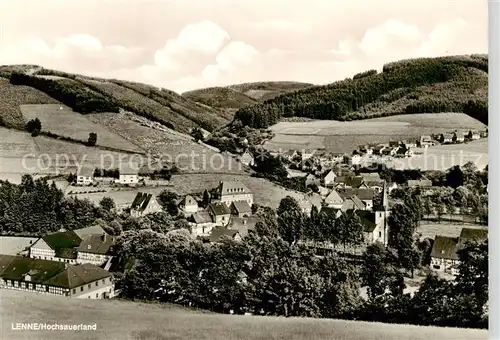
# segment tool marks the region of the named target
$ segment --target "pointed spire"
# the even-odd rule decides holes
[[[381,203],[384,210],[384,211],[388,211],[389,207],[389,204],[387,190],[387,183],[388,182],[384,181],[382,193],[382,201]]]

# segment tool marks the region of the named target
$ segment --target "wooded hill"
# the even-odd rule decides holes
[[[487,115],[488,55],[465,55],[448,57],[411,59],[385,64],[381,73],[371,70],[356,75],[350,78],[327,85],[310,87],[290,93],[283,94],[262,103],[239,109],[235,117],[245,125],[257,128],[265,128],[276,123],[283,117],[305,117],[315,119],[353,120],[411,113],[464,112],[486,124],[488,120]]]

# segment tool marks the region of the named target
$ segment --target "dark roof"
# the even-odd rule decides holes
[[[43,283],[47,280],[65,270],[66,265],[64,262],[35,259],[25,257],[4,255],[0,255],[0,264],[4,268],[0,268],[0,274],[3,279],[22,281],[27,273],[31,273],[31,282],[38,283]]]
[[[224,236],[228,237],[233,238],[238,234],[239,234],[238,230],[227,229],[222,227],[218,227],[220,228],[213,228],[210,237],[210,242],[217,242],[222,240]]]
[[[356,188],[363,184],[364,180],[363,177],[359,176],[353,176],[355,177],[347,176],[339,176],[341,177],[336,177],[335,180],[336,183],[343,183],[347,186],[352,186],[350,187]]]
[[[110,235],[104,235],[95,234],[87,237],[83,240],[78,248],[78,252],[83,252],[87,253],[100,254],[104,255],[109,253],[111,249],[115,242],[115,237]]]
[[[85,263],[87,264],[73,265],[68,265],[67,269],[43,282],[44,284],[66,288],[73,288],[77,287],[93,282],[97,280],[103,279],[111,276],[109,272],[97,266],[91,264]]]
[[[132,211],[133,210],[140,210],[142,211],[146,209],[153,196],[152,194],[138,192],[131,206]]]
[[[217,216],[224,215],[229,215],[230,213],[230,211],[226,205],[226,204],[219,202],[215,202],[217,203],[213,203],[209,204],[209,209],[211,209],[213,213]]]
[[[244,218],[237,217],[233,217],[229,226],[228,225],[228,229],[235,230],[243,237],[247,235],[249,231],[255,230],[254,229],[256,225],[261,219],[257,216],[253,216],[251,217],[242,217]]]
[[[73,258],[70,250],[74,248],[78,247],[82,239],[73,231],[65,231],[61,232],[57,232],[46,235],[41,238],[45,241],[49,247],[55,251],[57,257],[71,256],[68,258]]]
[[[360,176],[366,181],[381,181],[381,177],[380,177],[379,173],[375,172],[371,173],[362,173]]]
[[[192,217],[195,223],[198,224],[211,223],[212,221],[212,219],[210,215],[207,211],[199,211],[192,215]]]
[[[219,188],[218,188],[220,196],[221,195],[225,195],[242,194],[251,193],[249,189],[242,183],[238,181],[224,181],[219,184]]]
[[[351,200],[354,204],[354,206],[358,209],[364,209],[365,207],[365,205],[358,196],[352,196],[348,199]]]
[[[458,260],[457,250],[458,248],[458,240],[457,238],[442,236],[437,235],[434,240],[434,241],[431,253],[431,257],[447,259]]]
[[[339,189],[338,191],[341,197],[345,198],[343,199],[354,197],[352,196],[357,196],[359,199],[364,200],[373,200],[375,196],[375,192],[373,189],[367,188],[345,188],[343,189]]]
[[[236,210],[237,214],[247,213],[251,213],[252,211],[252,210],[250,206],[247,202],[248,201],[234,201],[232,204],[233,208]]]
[[[363,231],[366,232],[372,232],[375,230],[376,226],[375,219],[375,215],[373,212],[362,210],[356,210],[355,212],[359,217],[363,226]],[[352,211],[349,211],[350,214],[352,214]]]

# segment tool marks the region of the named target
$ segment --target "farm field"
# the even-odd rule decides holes
[[[487,229],[487,227],[481,225],[466,223],[455,223],[443,222],[439,223],[433,222],[421,221],[417,231],[421,234],[421,239],[429,238],[434,239],[436,235],[451,237],[457,237],[460,235],[462,228]]]
[[[0,127],[0,158],[7,157],[11,158],[22,157],[29,154],[33,154],[37,152],[36,145],[34,142],[33,137],[28,133],[17,130]]]
[[[251,173],[250,169],[243,166],[233,158],[213,151],[208,148],[196,143],[189,136],[162,127],[162,130],[145,126],[139,121],[143,120],[135,115],[123,114],[109,114],[89,115],[89,118],[96,123],[105,126],[116,134],[133,141],[145,149],[147,153],[166,162],[172,161],[175,162],[182,172],[191,173],[225,173],[234,174]]]
[[[301,122],[281,122],[269,127],[276,136],[264,145],[268,150],[309,149],[325,149],[332,152],[351,152],[361,144],[372,143],[386,143],[392,139],[415,139],[422,135],[428,135],[456,130],[467,131],[471,129],[486,129],[485,125],[463,113],[442,113],[438,114],[415,114],[401,115],[355,121],[338,121],[316,120]]]
[[[85,338],[98,340],[111,339],[133,340],[200,339],[236,340],[241,339],[339,339],[367,340],[378,339],[393,340],[408,339],[488,339],[487,330],[409,326],[326,319],[265,317],[253,316],[236,316],[215,314],[187,309],[178,306],[149,304],[115,300],[88,300],[46,296],[3,289],[0,293],[0,317],[2,338],[17,340],[52,340],[56,334],[52,331],[17,331],[12,329],[12,324],[34,322],[69,324],[96,324],[97,330],[84,332],[64,332],[64,339],[68,340]],[[133,320],[133,322],[123,322],[123,320]]]
[[[21,111],[26,121],[36,118],[39,118],[42,124],[42,131],[51,132],[61,136],[70,137],[77,140],[83,141],[87,141],[89,133],[93,132],[97,133],[97,145],[133,152],[143,152],[143,150],[129,141],[111,132],[103,126],[94,123],[81,114],[73,111],[67,106],[56,104],[50,105],[21,105]]]
[[[421,154],[416,154],[412,157],[399,159],[394,158],[385,162],[388,166],[392,166],[397,169],[414,169],[416,168],[424,170],[445,170],[455,165],[461,166],[470,161],[474,163],[479,169],[483,169],[488,163],[488,138],[470,142],[465,144],[443,145],[434,146],[423,149],[415,149],[415,152],[421,152]]]

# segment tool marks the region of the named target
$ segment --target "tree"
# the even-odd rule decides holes
[[[171,191],[165,190],[159,194],[158,199],[164,210],[170,214],[172,216],[176,216],[179,214],[178,203],[179,198],[178,194],[175,193]]]
[[[26,131],[30,132],[31,133],[39,133],[42,129],[41,121],[37,118],[34,118],[26,123],[25,127]]]
[[[303,212],[300,210],[293,209],[282,212],[278,216],[278,231],[281,238],[291,244],[295,244],[303,238],[305,230],[307,230],[307,226],[309,225],[309,217]]]
[[[297,211],[302,211],[301,207],[296,199],[290,196],[287,196],[281,200],[277,210],[277,215],[281,215],[286,212]]]
[[[95,146],[97,142],[97,133],[92,132],[90,133],[89,134],[87,144],[89,146]]]
[[[113,199],[109,197],[103,197],[99,203],[100,207],[104,209],[105,211],[110,212],[114,209],[117,208]]]
[[[464,174],[459,165],[456,166],[454,166],[447,171],[446,178],[447,184],[449,187],[456,188],[464,184]]]
[[[204,135],[202,131],[199,127],[195,127],[191,130],[190,134],[194,139],[197,142],[204,139]]]

